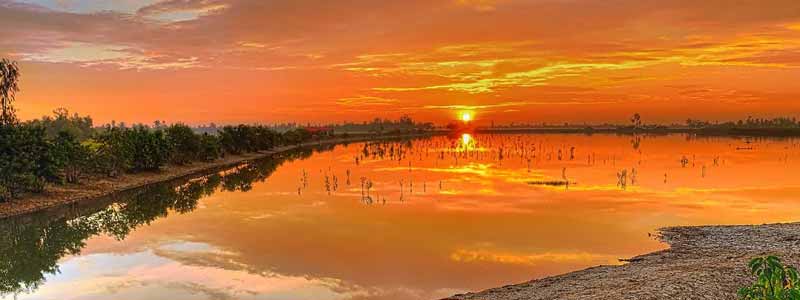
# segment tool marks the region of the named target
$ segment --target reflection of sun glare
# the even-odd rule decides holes
[[[470,113],[466,112],[465,111],[462,115],[462,119],[464,122],[468,122],[471,121],[472,117]]]
[[[472,139],[471,135],[467,133],[463,133],[465,134],[462,134],[462,141],[463,145],[469,145]]]

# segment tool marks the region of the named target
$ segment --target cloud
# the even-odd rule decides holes
[[[390,99],[381,97],[373,96],[359,96],[355,97],[342,98],[338,99],[336,101],[337,105],[350,106],[383,106],[395,104],[399,102],[397,99]]]
[[[497,4],[497,0],[454,0],[459,5],[470,7],[475,9],[479,11],[491,11],[495,10]]]
[[[429,109],[434,109],[457,110],[479,110],[495,108],[511,107],[520,106],[525,106],[530,104],[527,102],[504,102],[500,103],[481,105],[427,105],[422,108]]]
[[[202,93],[210,98],[233,97],[243,102],[242,107],[272,107],[259,113],[226,112],[252,121],[267,118],[305,119],[363,117],[356,105],[384,105],[386,114],[400,114],[406,108],[462,103],[499,104],[512,99],[529,99],[530,105],[504,109],[520,120],[531,114],[535,103],[540,116],[559,117],[559,111],[546,105],[606,103],[657,114],[680,113],[678,101],[691,101],[692,97],[678,96],[663,85],[695,82],[716,91],[744,90],[759,96],[739,98],[750,103],[761,101],[785,102],[800,90],[784,80],[800,76],[799,2],[787,0],[764,1],[617,1],[429,0],[381,1],[357,0],[345,2],[310,0],[283,1],[219,0],[71,1],[59,4],[57,0],[0,0],[0,54],[38,66],[33,78],[51,77],[58,70],[71,75],[63,77],[57,86],[66,86],[71,77],[93,82],[119,70],[156,70],[148,78],[133,76],[126,86],[117,86],[115,93],[84,92],[82,110],[95,114],[112,112],[98,110],[92,101],[122,100],[123,95],[142,90],[132,83],[150,79],[164,83],[154,90],[169,90],[171,99],[198,99],[198,85],[211,90],[211,84],[197,84],[227,81],[232,86]],[[52,90],[42,80],[26,89],[34,99],[45,99],[30,108],[33,117],[47,112],[65,92]],[[349,110],[306,117],[308,107],[340,108],[349,105]],[[438,120],[451,117],[436,110],[419,114]],[[197,103],[197,111],[216,110],[212,103]],[[575,87],[576,91],[562,92],[546,89],[561,86]],[[582,112],[585,117],[609,114],[615,110],[607,109],[599,113]],[[715,114],[719,111],[706,106],[697,108]],[[167,73],[180,70],[185,77]]]
[[[19,53],[19,59],[23,61],[29,61],[53,63],[67,63],[78,64],[85,67],[98,66],[113,66],[122,69],[150,70],[181,69],[198,67],[198,57],[171,57],[165,54],[149,53],[149,54],[119,45],[102,45],[79,43],[69,43],[59,48],[48,49],[37,53]]]
[[[218,13],[231,5],[223,0],[165,0],[149,5],[145,6],[137,10],[136,14],[141,16],[152,17],[174,21],[182,21],[195,19],[203,15],[214,13]]]

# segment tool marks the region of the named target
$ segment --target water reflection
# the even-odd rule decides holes
[[[462,136],[462,146],[465,147],[466,147],[471,144],[472,140],[472,138],[471,134],[467,133],[463,133]]]
[[[55,212],[47,212],[3,220],[0,224],[0,295],[27,293],[36,291],[45,281],[45,276],[61,272],[58,262],[63,256],[79,254],[86,245],[85,241],[93,236],[104,235],[122,241],[133,231],[143,225],[148,225],[156,219],[168,217],[170,213],[183,214],[196,210],[200,197],[211,195],[220,188],[224,191],[247,191],[251,189],[254,182],[263,182],[283,162],[311,156],[315,150],[330,150],[331,147],[295,151],[285,154],[274,160],[264,160],[240,166],[227,171],[185,181],[172,182],[156,185],[137,191],[132,195],[125,195],[117,199],[102,199],[103,203],[110,203],[99,210],[92,207],[85,209],[63,208]]]
[[[458,136],[406,141],[381,141],[292,153],[275,160],[257,162],[187,181],[158,185],[144,191],[63,209],[0,222],[0,292],[23,299],[83,299],[106,298],[147,299],[156,296],[175,299],[430,299],[569,271],[599,264],[616,264],[619,259],[663,248],[647,234],[664,225],[756,223],[787,221],[800,210],[793,196],[800,192],[800,183],[792,172],[800,164],[798,143],[790,140],[749,140],[666,136],[617,136],[542,135]]]

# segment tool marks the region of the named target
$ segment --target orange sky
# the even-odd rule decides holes
[[[694,118],[727,120],[756,116],[800,115],[800,68],[800,2],[795,0],[757,1],[704,1],[454,0],[354,1],[271,0],[0,0],[0,55],[20,61],[23,73],[17,109],[23,118],[39,117],[60,106],[93,116],[98,124],[109,120],[150,123],[154,119],[200,123],[369,120],[375,117],[395,118],[404,113],[425,121],[443,122],[455,118],[461,110],[474,110],[478,122],[626,122],[631,113],[640,112],[646,122],[671,122]]]

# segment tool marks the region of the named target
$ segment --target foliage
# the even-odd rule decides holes
[[[278,134],[274,131],[266,127],[262,126],[252,126],[253,135],[253,139],[251,145],[255,151],[259,151],[268,150],[272,148],[277,142]]]
[[[99,138],[100,145],[94,154],[96,161],[96,166],[99,171],[103,171],[111,175],[124,171],[148,171],[157,170],[167,162],[171,154],[170,145],[162,130],[151,130],[143,126],[135,126],[132,128],[108,128]]]
[[[219,134],[222,146],[225,152],[232,154],[242,154],[240,153],[251,151],[251,146],[250,142],[254,139],[253,134],[249,126],[243,125],[237,126],[227,126],[223,127]]]
[[[180,165],[184,165],[196,160],[201,156],[201,137],[194,133],[190,127],[182,124],[174,124],[165,130],[167,139],[169,146],[172,151],[171,156],[171,162]]]
[[[208,134],[209,133],[204,133],[199,136],[199,151],[197,157],[198,160],[208,161],[212,161],[220,157],[222,153],[222,148],[220,142],[220,140],[217,136]]]
[[[42,192],[47,180],[57,178],[56,164],[51,156],[49,143],[45,139],[44,131],[42,127],[25,124],[26,125],[0,125],[0,201],[6,201],[26,192]]]
[[[54,139],[62,132],[66,132],[74,136],[77,140],[82,141],[91,137],[94,132],[92,118],[88,116],[81,116],[76,113],[70,115],[68,110],[64,108],[59,108],[53,111],[53,116],[44,116],[40,119],[31,121],[32,122],[45,128],[47,139]]]
[[[369,122],[358,123],[348,122],[340,124],[333,124],[329,126],[337,133],[347,132],[354,133],[358,132],[365,133],[408,132],[430,130],[435,126],[431,123],[417,123],[412,118],[407,115],[403,115],[397,120],[376,118]],[[294,128],[297,126],[293,126],[290,128]]]
[[[134,171],[150,171],[157,170],[165,164],[169,158],[170,152],[170,147],[162,130],[150,130],[142,126],[137,126],[126,131],[130,144],[132,157],[131,168]]]
[[[67,118],[64,110],[54,118],[18,124],[2,125],[0,134],[0,202],[27,192],[38,192],[43,190],[46,183],[78,183],[81,177],[96,174],[102,174],[113,177],[125,172],[151,171],[159,169],[169,162],[176,164],[186,164],[196,161],[213,161],[225,153],[235,154],[268,150],[281,145],[297,145],[309,140],[313,137],[306,129],[298,128],[280,134],[267,127],[242,125],[224,127],[217,135],[197,134],[188,126],[181,124],[172,125],[163,130],[137,125],[130,128],[108,126],[91,134],[89,138],[83,139],[77,135],[87,136],[84,126],[90,125],[91,119],[78,117]],[[65,129],[50,137],[49,131],[55,128]]]
[[[56,167],[61,170],[57,177],[57,182],[77,183],[84,172],[89,169],[90,150],[87,145],[79,143],[76,137],[72,133],[65,131],[61,131],[53,141],[50,148],[50,153]]]
[[[687,127],[694,128],[754,128],[758,129],[771,128],[779,128],[783,129],[800,128],[800,123],[795,117],[781,117],[769,119],[748,117],[747,119],[733,122],[712,123],[711,122],[693,119],[687,119],[685,123]]]
[[[297,145],[307,141],[311,139],[311,133],[303,128],[295,128],[297,129],[290,130],[284,133],[282,137],[282,144],[287,145]]]
[[[746,300],[800,300],[800,290],[798,278],[798,272],[794,267],[784,265],[777,256],[763,256],[754,258],[748,264],[752,274],[756,276],[757,280],[752,286],[741,288],[738,293],[740,298]]]
[[[118,174],[127,170],[132,166],[132,141],[127,138],[127,133],[128,129],[116,128],[111,127],[106,130],[94,140],[88,142],[92,158],[92,166],[95,173],[104,173],[109,176],[114,177]]]
[[[15,110],[13,106],[13,102],[15,99],[15,94],[19,91],[18,84],[20,74],[19,69],[16,63],[3,58],[0,62],[0,125],[7,125],[16,123]]]
[[[219,133],[220,142],[224,151],[231,154],[240,154],[246,152],[269,150],[279,143],[279,134],[269,128],[262,126],[257,126],[240,125],[236,126],[225,126]],[[283,135],[286,136],[288,132]]]

